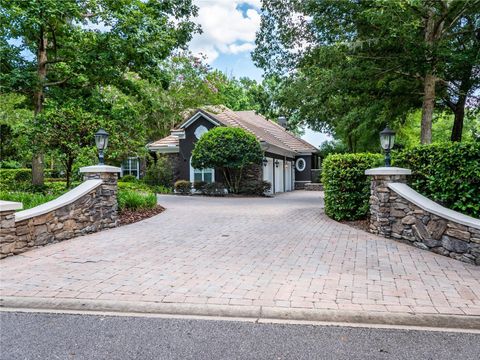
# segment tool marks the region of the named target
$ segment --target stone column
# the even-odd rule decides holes
[[[394,199],[390,197],[395,196],[388,187],[388,183],[406,183],[407,179],[407,175],[411,175],[411,170],[402,168],[392,167],[381,167],[379,168],[369,169],[365,171],[365,174],[371,176],[370,216],[370,232],[387,237],[391,237],[391,203]]]
[[[16,237],[15,215],[15,211],[23,208],[22,203],[15,202],[5,201],[0,200],[0,258],[3,258],[14,253],[16,247],[17,235]]]
[[[106,165],[98,165],[94,166],[82,167],[79,172],[84,174],[84,181],[96,179],[99,179],[103,181],[102,185],[98,188],[96,201],[91,214],[95,220],[96,229],[98,230],[117,226],[118,214],[118,206],[117,197],[118,185],[117,187],[118,174],[121,170],[120,168]]]

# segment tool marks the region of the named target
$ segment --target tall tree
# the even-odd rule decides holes
[[[141,77],[151,79],[161,78],[159,63],[169,55],[171,51],[186,44],[197,27],[190,20],[196,13],[196,9],[191,0],[174,0],[166,1],[146,0],[126,0],[122,1],[102,0],[43,0],[33,1],[11,0],[0,0],[0,43],[11,52],[27,51],[21,71],[17,67],[13,67],[10,74],[1,73],[1,81],[15,73],[15,81],[9,81],[9,88],[28,94],[32,100],[32,105],[36,118],[42,113],[46,98],[53,97],[88,97],[91,90],[99,86],[114,85],[120,87],[126,86],[125,74],[129,71],[134,71]],[[42,147],[38,144],[32,160],[33,184],[43,184],[43,174]]]
[[[478,16],[480,0],[381,0],[377,1],[329,0],[316,1],[284,0],[280,1],[264,0],[261,29],[257,36],[257,48],[254,53],[256,63],[267,70],[290,74],[293,79],[297,79],[297,73],[303,80],[305,90],[296,94],[315,92],[319,84],[326,85],[331,89],[328,104],[341,102],[340,111],[333,114],[338,118],[326,123],[326,127],[343,122],[355,126],[354,119],[347,120],[353,113],[342,109],[355,109],[354,113],[361,115],[363,109],[375,107],[382,111],[378,117],[382,117],[385,112],[404,116],[421,101],[422,113],[422,143],[431,143],[431,129],[434,106],[437,99],[436,87],[449,81],[447,74],[451,62],[457,59],[451,55],[457,50],[452,44],[451,38],[468,16]],[[402,105],[403,115],[399,112],[392,97],[395,93],[408,102]],[[321,105],[316,113],[319,118],[330,110]],[[333,88],[318,76],[331,79],[338,86]],[[471,34],[474,29],[463,27],[461,31]],[[331,64],[331,56],[341,63]],[[474,59],[470,57],[469,62],[475,64]],[[323,120],[310,119],[314,122]],[[312,74],[316,67],[320,68]]]

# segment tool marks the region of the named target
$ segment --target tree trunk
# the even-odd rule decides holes
[[[38,83],[34,92],[34,110],[35,118],[43,111],[44,95],[43,91],[47,73],[47,37],[42,27],[40,30],[40,34],[37,53],[37,79]],[[38,148],[38,144],[34,144],[34,152],[32,160],[32,185],[40,185],[40,186],[44,184],[44,156],[42,151]]]
[[[432,122],[436,95],[435,91],[436,79],[435,72],[437,59],[434,53],[435,44],[441,37],[443,29],[444,21],[442,16],[438,24],[435,20],[435,9],[430,5],[427,10],[427,17],[425,27],[425,32],[424,39],[427,46],[427,52],[425,60],[429,67],[429,70],[427,70],[424,78],[424,94],[422,108],[421,133],[421,144],[430,144],[432,140]]]
[[[66,174],[66,188],[69,189],[71,184],[71,178],[72,170],[74,159],[70,157],[68,157],[66,163],[65,162]]]
[[[458,102],[457,102],[455,111],[454,112],[454,121],[452,129],[451,137],[451,141],[455,141],[460,142],[462,139],[463,125],[464,121],[465,109],[466,97],[465,95],[461,95]]]
[[[424,83],[424,97],[422,107],[421,132],[421,144],[430,144],[432,140],[432,121],[434,108],[435,96],[435,77],[430,73],[425,76]]]

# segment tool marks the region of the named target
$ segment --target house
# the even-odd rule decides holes
[[[191,165],[191,154],[197,140],[205,133],[212,128],[218,126],[239,127],[254,135],[259,141],[264,152],[264,157],[260,177],[272,184],[272,193],[278,193],[303,188],[306,183],[312,182],[312,169],[316,168],[318,161],[316,148],[287,130],[285,121],[283,126],[267,119],[254,111],[233,111],[223,106],[201,108],[189,113],[181,125],[171,131],[170,135],[147,145],[149,151],[160,154],[166,154],[170,157],[175,173],[174,180],[183,179],[193,182],[201,181],[210,182],[222,182],[222,173],[214,169],[194,169]]]

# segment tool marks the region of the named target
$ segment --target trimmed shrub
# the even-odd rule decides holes
[[[182,195],[190,195],[192,186],[191,182],[190,182],[186,180],[179,180],[175,182],[174,187],[176,193]]]
[[[397,152],[392,155],[394,166],[412,169],[412,176],[408,177],[409,185],[417,191],[432,200],[437,202],[450,209],[475,217],[480,219],[480,142],[467,142],[463,143],[447,143],[417,146],[413,148]]]
[[[125,210],[137,210],[150,209],[156,207],[157,203],[156,195],[152,193],[146,193],[128,190],[119,190],[118,193],[118,205],[120,211]]]
[[[324,186],[325,196],[325,213],[330,217],[336,220],[354,220],[366,218],[369,210],[370,184],[370,179],[364,173],[366,169],[377,167],[381,165],[383,158],[381,154],[360,153],[356,154],[336,154],[330,155],[323,161],[322,174],[322,182]]]
[[[212,182],[214,183],[209,183],[204,186],[204,188],[203,193],[208,196],[226,196],[225,185],[222,183],[216,182]]]
[[[270,191],[271,189],[271,183],[266,181],[258,180],[250,180],[252,181],[247,181],[241,185],[240,192],[242,194],[251,195],[264,196],[266,192]]]
[[[137,178],[133,175],[125,175],[119,179],[119,182],[137,182]]]

